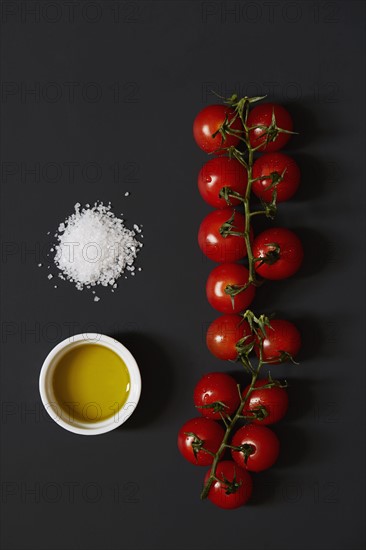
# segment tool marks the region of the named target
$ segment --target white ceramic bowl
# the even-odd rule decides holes
[[[86,333],[73,336],[61,342],[53,348],[44,361],[40,374],[39,383],[39,389],[42,402],[51,418],[58,424],[65,429],[74,433],[84,435],[96,435],[108,432],[120,426],[131,416],[137,405],[140,397],[141,389],[141,378],[138,366],[133,356],[121,343],[106,335],[95,333]],[[124,362],[129,372],[130,378],[130,390],[127,400],[120,410],[113,416],[100,422],[85,422],[78,420],[72,418],[60,408],[54,395],[52,381],[55,368],[61,357],[75,347],[90,344],[97,344],[105,346],[116,353]]]

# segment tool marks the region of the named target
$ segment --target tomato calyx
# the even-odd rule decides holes
[[[235,284],[231,285],[227,285],[224,290],[225,294],[229,295],[230,296],[233,309],[235,308],[235,296],[236,296],[247,289],[248,289],[251,284],[255,284],[253,282],[248,280],[248,282],[243,285],[239,285]],[[259,286],[259,281],[256,281],[255,286]]]
[[[272,197],[271,202],[266,202],[262,200],[261,201],[263,211],[258,211],[252,214],[262,213],[268,218],[270,219],[274,219],[277,212],[277,191],[278,190],[274,189],[272,195]]]
[[[236,159],[245,169],[248,173],[249,167],[246,157],[248,152],[238,150],[235,146],[231,146],[226,148],[226,152],[230,160],[231,159]],[[243,118],[241,117],[240,117],[242,121],[243,123]]]
[[[211,403],[203,405],[196,406],[197,408],[204,409],[212,409],[213,414],[214,413],[222,413],[224,410],[230,408],[226,404],[220,401],[216,401]]]
[[[234,225],[235,212],[236,214],[235,210],[234,210],[229,220],[228,220],[219,228],[219,232],[222,237],[225,238],[229,236],[236,236],[243,237],[245,233],[236,231],[234,230],[238,228]]]
[[[241,361],[245,369],[249,373],[253,372],[251,364],[248,357],[254,348],[255,342],[252,335],[247,335],[238,341],[235,346],[237,353],[238,353],[237,360]]]
[[[280,381],[276,379],[272,379],[271,375],[272,374],[268,373],[268,383],[264,385],[260,385],[261,389],[270,389],[275,387],[282,388],[287,388],[288,386],[288,384],[286,380],[283,382]]]
[[[271,122],[270,126],[261,125],[257,125],[249,128],[249,130],[253,130],[258,129],[263,130],[263,134],[265,137],[264,147],[267,147],[268,144],[275,141],[280,133],[290,134],[294,134],[298,133],[293,131],[287,130],[282,128],[277,125],[275,113],[273,107]],[[255,149],[263,148],[263,143],[259,143],[261,144],[257,147]]]
[[[237,481],[236,475],[236,471],[234,471],[234,476],[232,481],[229,481],[223,474],[221,479],[216,477],[215,478],[216,481],[225,486],[225,494],[228,495],[236,493],[242,485],[242,481]]]
[[[246,310],[241,316],[243,321],[247,321],[249,325],[252,334],[244,337],[237,342],[236,347],[238,354],[237,360],[240,360],[247,372],[251,374],[255,373],[255,371],[250,360],[249,356],[257,342],[262,342],[266,336],[266,329],[271,327],[269,317],[263,314],[258,317],[250,310]],[[260,359],[264,363],[262,356]]]
[[[253,349],[255,344],[255,343],[251,335],[247,335],[242,338],[236,343],[235,347],[239,357],[242,355],[249,355]],[[247,341],[250,340],[249,342]]]
[[[266,192],[267,191],[273,190],[272,197],[270,202],[265,201],[262,199],[260,200],[263,210],[254,211],[251,215],[263,214],[270,219],[274,219],[276,215],[277,211],[277,187],[283,180],[286,171],[286,167],[281,174],[277,172],[272,172],[267,176],[262,176],[252,181],[256,181],[266,179],[271,179],[270,185],[266,188]]]
[[[213,480],[216,481],[225,488],[225,494],[227,495],[231,495],[235,493],[239,490],[242,485],[242,480],[238,481],[236,475],[236,470],[234,470],[234,474],[233,479],[232,481],[226,478],[224,474],[222,474],[221,478],[219,477],[213,476]]]
[[[237,94],[234,93],[230,98],[225,99],[224,97],[220,96],[217,93],[216,95],[222,99],[224,99],[224,103],[228,104],[230,106],[239,110],[243,110],[243,109],[248,102],[250,104],[258,102],[266,98],[267,97],[266,95],[262,96],[256,96],[252,97],[244,96],[245,97],[239,99]]]
[[[212,91],[218,98],[222,99],[224,103],[231,107],[236,111],[238,115],[245,113],[244,119],[246,120],[248,112],[248,107],[252,104],[260,101],[266,98],[266,95],[262,96],[255,96],[251,97],[245,96],[243,98],[239,98],[237,94],[232,94],[229,98],[225,98],[225,97],[218,94],[212,90]]]
[[[243,443],[242,445],[238,446],[230,446],[230,448],[243,454],[244,456],[244,463],[247,464],[247,462],[250,456],[255,453],[255,449],[254,445],[247,443]]]
[[[250,310],[246,310],[242,315],[243,319],[247,321],[249,325],[252,332],[260,339],[266,338],[266,332],[267,328],[271,328],[270,317],[266,315],[262,314],[258,317]]]
[[[274,188],[280,183],[283,181],[287,168],[285,168],[281,174],[275,171],[276,172],[272,172],[267,176],[263,176],[257,179],[269,179],[271,180],[270,184],[266,189],[267,191]]]
[[[273,379],[270,372],[268,372],[268,377],[267,375],[268,383],[266,384],[261,386],[262,389],[269,389],[273,387],[285,388],[289,386],[288,385],[287,380],[284,380],[284,382],[282,382],[276,379]]]
[[[279,350],[277,356],[269,357],[264,360],[263,363],[268,365],[272,364],[276,364],[288,362],[291,362],[296,365],[299,365],[300,363],[295,361],[295,360],[292,355],[288,352],[283,350]]]
[[[244,415],[241,417],[247,420],[257,420],[261,421],[265,419],[268,415],[269,414],[267,410],[264,406],[263,407],[262,405],[257,408],[253,408],[250,412],[252,414],[246,415]]]
[[[226,140],[228,135],[233,135],[238,137],[241,136],[242,132],[241,130],[237,130],[231,127],[233,123],[237,118],[237,114],[231,118],[229,119],[228,115],[226,114],[223,122],[217,130],[213,133],[211,137],[214,139],[219,133],[221,137],[221,144],[219,150],[221,149]]]
[[[264,264],[272,265],[278,261],[280,257],[281,251],[280,245],[277,243],[266,243],[266,246],[271,249],[266,252],[264,256],[259,256],[261,257],[254,258],[254,262],[258,262],[258,267]]]
[[[184,432],[184,434],[188,436],[193,438],[193,440],[191,443],[192,450],[195,458],[197,459],[199,451],[203,451],[214,456],[214,452],[213,454],[210,450],[204,448],[204,440],[200,439],[194,432]]]
[[[233,298],[240,293],[244,291],[249,287],[251,283],[247,282],[246,284],[242,285],[235,285],[237,284],[231,285],[227,285],[225,288],[224,292],[230,296],[232,298]]]
[[[221,189],[219,193],[219,197],[224,199],[228,205],[228,206],[232,206],[231,198],[234,198],[240,200],[241,202],[244,198],[241,194],[237,192],[232,190],[230,187],[226,186],[222,188]]]
[[[296,365],[299,365],[299,362],[295,361],[292,355],[288,352],[283,350],[279,350],[279,357],[277,358],[277,362],[278,361],[281,363],[289,361]]]
[[[241,293],[248,289],[251,285],[258,287],[262,285],[264,281],[256,279],[257,280],[248,280],[245,284],[241,285],[235,284],[231,285],[227,285],[224,290],[225,294],[229,295],[231,298],[232,304],[234,309],[235,300],[234,302],[235,295],[236,296]]]

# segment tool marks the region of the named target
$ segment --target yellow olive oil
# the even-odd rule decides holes
[[[53,388],[55,399],[64,412],[68,415],[70,420],[86,422],[99,422],[107,419],[118,413],[126,401],[130,390],[130,376],[125,363],[116,353],[103,345],[84,343],[71,349],[62,356],[55,368],[53,378]]]

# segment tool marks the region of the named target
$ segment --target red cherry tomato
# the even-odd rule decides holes
[[[261,156],[254,163],[252,173],[254,181],[252,185],[252,190],[256,196],[266,202],[271,202],[274,190],[277,192],[276,199],[277,203],[285,201],[292,197],[296,193],[300,180],[300,170],[296,162],[290,157],[282,153],[270,153]],[[275,181],[280,181],[274,186]],[[278,180],[282,177],[282,181]]]
[[[210,259],[216,262],[234,262],[242,258],[247,255],[247,251],[243,234],[245,229],[245,219],[242,214],[229,207],[221,210],[216,210],[210,213],[203,219],[198,232],[198,243],[203,253]],[[231,230],[228,226],[225,230],[224,224],[228,225],[230,222]],[[240,235],[230,234],[230,231],[236,233]],[[254,235],[251,231],[251,237]]]
[[[255,269],[258,274],[266,279],[275,280],[284,279],[289,277],[296,273],[302,264],[304,254],[301,242],[295,233],[285,228],[272,228],[264,231],[255,238],[252,246],[252,250],[254,257],[263,259],[255,263]]]
[[[194,390],[194,403],[201,415],[207,418],[216,419],[221,419],[220,411],[224,416],[233,414],[238,408],[240,401],[236,380],[227,374],[218,372],[214,372],[204,375],[198,382]]]
[[[270,321],[271,327],[266,327],[266,336],[263,341],[263,345],[262,356],[263,360],[275,363],[280,363],[281,352],[285,352],[295,358],[299,351],[301,346],[301,337],[299,331],[293,323],[285,320],[274,319]],[[259,342],[254,349],[259,358]]]
[[[240,141],[237,136],[227,135],[224,140],[219,130],[223,125],[230,126],[231,130],[244,131],[239,117],[235,117],[235,111],[229,107],[224,105],[210,105],[201,110],[195,118],[193,126],[193,132],[194,138],[198,146],[207,153],[225,154],[225,150],[221,149],[232,146],[236,146]]]
[[[261,387],[269,383],[269,379],[260,379],[262,380],[257,380],[254,386],[256,388],[251,393],[245,405],[244,404],[243,414],[247,416],[252,416],[253,412],[258,411],[262,406],[266,411],[268,415],[261,419],[253,417],[252,422],[256,424],[269,425],[277,422],[285,416],[288,408],[288,395],[286,389],[276,386],[269,388],[265,388],[261,389]],[[247,394],[250,386],[247,386],[243,392],[243,397]]]
[[[206,292],[208,301],[213,308],[223,313],[238,313],[248,307],[253,300],[255,295],[255,287],[251,285],[243,291],[233,297],[233,303],[229,294],[225,293],[225,288],[231,285],[243,286],[248,282],[249,272],[247,268],[239,264],[227,263],[220,265],[213,269],[209,275],[206,285]]]
[[[198,185],[199,191],[203,199],[210,205],[215,208],[224,208],[229,206],[224,198],[220,198],[219,194],[222,188],[229,187],[231,190],[244,196],[247,188],[247,172],[237,159],[222,156],[213,158],[206,163],[201,169],[198,176]],[[230,198],[230,202],[234,206],[238,205],[242,202],[238,199]]]
[[[213,456],[205,451],[217,452],[220,446],[224,436],[224,430],[221,425],[214,421],[203,417],[198,417],[188,421],[180,428],[178,435],[178,448],[184,458],[194,465],[207,466],[213,463]]]
[[[212,322],[207,331],[206,340],[207,346],[211,353],[218,358],[224,360],[234,360],[238,357],[238,352],[236,348],[238,341],[247,336],[250,337],[244,342],[249,344],[252,339],[252,334],[248,322],[243,320],[239,315],[223,315]]]
[[[232,439],[231,445],[237,447],[243,447],[242,451],[231,450],[232,457],[239,466],[249,471],[258,472],[268,469],[275,463],[279,455],[279,449],[280,447],[278,438],[272,430],[264,426],[253,424],[249,424],[242,427],[237,431]]]
[[[273,152],[281,149],[286,145],[292,135],[286,132],[292,132],[293,128],[293,124],[291,116],[283,106],[271,103],[257,104],[249,113],[247,120],[247,126],[252,128],[249,132],[249,139],[252,147],[259,147],[259,151]],[[273,114],[278,129],[272,124]],[[264,128],[259,127],[264,126]]]
[[[220,481],[214,481],[212,484],[208,494],[208,499],[220,508],[229,509],[235,509],[245,504],[249,499],[252,493],[252,480],[249,473],[245,470],[241,468],[234,462],[230,460],[219,461],[216,470],[216,478]],[[210,471],[207,471],[204,482],[207,482],[210,476]]]

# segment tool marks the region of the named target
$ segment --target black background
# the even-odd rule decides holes
[[[64,2],[2,2],[2,11],[2,326],[2,461],[2,550],[120,549],[133,550],[187,550],[255,547],[260,550],[353,549],[363,548],[364,488],[364,220],[364,3],[360,1],[308,2],[77,2],[72,16]],[[280,366],[276,372],[290,381],[290,415],[275,428],[283,448],[278,466],[256,477],[253,501],[245,507],[228,513],[198,499],[204,471],[183,461],[176,448],[176,432],[184,421],[193,416],[192,387],[203,373],[228,367],[208,354],[204,341],[205,328],[216,315],[205,300],[204,284],[212,264],[201,256],[195,239],[201,218],[209,211],[196,190],[196,175],[206,156],[194,145],[190,129],[196,113],[207,103],[216,102],[209,89],[227,96],[232,93],[265,94],[289,107],[299,133],[288,148],[303,169],[302,187],[295,200],[280,207],[276,223],[296,229],[303,239],[307,258],[301,273],[290,281],[268,284],[259,291],[254,306],[256,311],[275,312],[299,323],[304,341],[301,366]],[[64,431],[45,416],[38,396],[38,375],[45,356],[57,342],[73,333],[96,330],[119,338],[133,352],[142,370],[143,392],[139,407],[125,426],[101,437],[81,437]],[[121,282],[117,293],[100,292],[101,302],[63,282],[56,290],[37,263],[47,264],[48,231],[54,232],[59,222],[72,212],[74,203],[98,200],[112,201],[115,213],[124,212],[127,224],[143,223],[146,243],[137,262],[144,271]],[[36,174],[25,172],[36,166]]]

